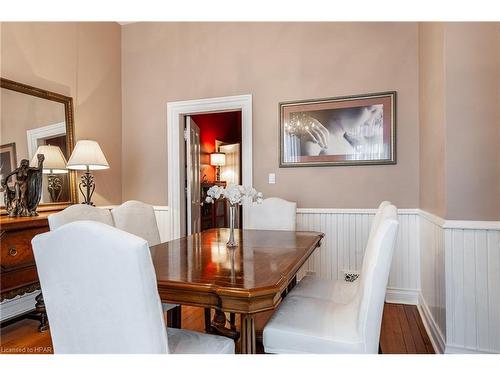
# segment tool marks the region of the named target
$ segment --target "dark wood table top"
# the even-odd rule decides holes
[[[239,246],[233,249],[226,248],[226,243],[229,236],[229,228],[217,228],[150,247],[157,278],[159,291],[162,301],[210,307],[218,307],[227,311],[249,313],[273,308],[279,301],[280,294],[321,241],[323,234],[316,232],[303,232],[248,230],[235,230],[235,237]]]

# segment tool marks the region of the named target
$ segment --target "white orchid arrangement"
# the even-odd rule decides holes
[[[263,195],[261,192],[257,192],[255,188],[251,187],[247,187],[240,185],[233,185],[228,186],[227,188],[220,186],[215,185],[209,188],[207,192],[207,196],[205,200],[208,203],[212,203],[216,200],[222,198],[227,199],[231,205],[242,205],[247,198],[250,202],[254,200],[258,203],[262,203],[263,199]]]

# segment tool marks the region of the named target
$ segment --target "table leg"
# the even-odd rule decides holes
[[[181,328],[182,316],[181,304],[167,311],[167,325],[168,327],[177,328]]]
[[[43,332],[47,330],[49,326],[48,323],[44,301],[42,293],[41,293],[36,296],[35,301],[36,299],[35,309],[37,314],[38,313],[39,314],[40,324],[38,330],[39,332]]]
[[[241,354],[256,354],[256,340],[255,323],[254,314],[241,314]]]
[[[211,309],[209,308],[204,308],[204,313],[205,327],[205,331],[206,333],[210,333],[212,332],[211,319]]]
[[[239,334],[236,330],[236,327],[233,325],[229,328],[226,327],[227,318],[225,313],[219,309],[215,309],[215,313],[212,321],[210,331],[213,333],[217,333],[226,337],[236,340],[239,338]]]
[[[290,282],[287,288],[287,294],[291,292],[292,289],[296,286],[297,282],[297,276],[294,276],[292,280]]]

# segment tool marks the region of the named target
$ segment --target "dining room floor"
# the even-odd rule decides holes
[[[386,303],[384,309],[381,332],[380,348],[383,354],[433,354],[434,351],[416,306],[411,305],[393,304]],[[22,319],[2,327],[0,331],[0,354],[47,354],[52,353],[52,345],[50,335],[48,331],[41,333],[37,332],[38,321],[30,319]],[[187,306],[182,306],[182,328],[204,332],[204,312],[203,308]],[[271,313],[262,313],[256,320],[257,327],[261,330]],[[261,340],[257,340],[258,352],[263,353]],[[238,315],[235,324],[239,325]]]

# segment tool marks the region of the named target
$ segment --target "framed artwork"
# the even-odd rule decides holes
[[[280,122],[280,167],[329,166],[392,164],[396,164],[396,92],[385,92],[360,95],[321,99],[292,101],[279,103]]]
[[[7,143],[9,144],[0,145],[0,178],[2,181],[5,176],[12,171],[17,168],[17,163],[16,150],[15,143]]]

